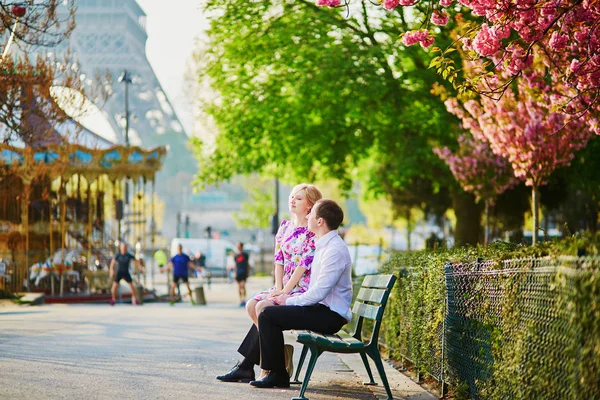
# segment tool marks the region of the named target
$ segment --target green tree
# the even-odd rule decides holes
[[[430,90],[437,77],[434,71],[428,69],[430,55],[413,48],[403,48],[396,34],[399,24],[406,25],[405,19],[365,7],[346,18],[337,11],[317,7],[310,1],[281,2],[275,1],[244,2],[239,0],[210,0],[206,6],[206,13],[212,16],[208,43],[196,53],[197,73],[201,85],[208,85],[215,91],[203,99],[202,108],[215,122],[220,132],[214,148],[209,151],[199,140],[193,141],[200,165],[196,183],[201,186],[226,180],[237,174],[258,172],[266,176],[278,176],[285,182],[315,181],[328,178],[338,179],[343,190],[350,191],[353,180],[360,176],[368,189],[377,194],[389,194],[410,191],[428,180],[429,194],[414,201],[411,196],[392,196],[396,208],[420,206],[426,208],[445,186],[454,185],[451,176],[430,149],[436,144],[450,145],[456,132],[456,120],[447,114],[440,100],[431,95]],[[465,220],[473,214],[464,211]],[[368,172],[359,170],[369,164]],[[461,243],[472,239],[456,240]]]
[[[258,179],[254,179],[251,181],[246,180],[241,184],[249,197],[242,203],[240,212],[234,213],[233,217],[239,227],[252,229],[256,228],[265,229],[270,227],[270,219],[273,214],[273,203],[272,182]]]

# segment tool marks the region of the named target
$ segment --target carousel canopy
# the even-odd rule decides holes
[[[106,175],[115,179],[126,177],[136,179],[143,178],[147,180],[153,180],[155,174],[162,166],[166,150],[163,146],[150,149],[143,149],[139,147],[114,146],[107,148],[89,148],[79,144],[55,145],[33,148],[28,146],[18,147],[0,143],[0,164],[13,168],[19,175],[33,179],[38,176],[45,175],[56,178],[80,174],[89,179],[94,179],[101,175]]]

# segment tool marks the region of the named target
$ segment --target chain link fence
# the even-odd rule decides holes
[[[444,267],[419,266],[401,267],[388,314],[384,319],[387,346],[392,357],[410,363],[417,372],[426,373],[441,382],[451,384],[455,398],[492,399],[600,399],[600,257],[525,258],[500,262],[480,262],[465,264],[448,264]]]

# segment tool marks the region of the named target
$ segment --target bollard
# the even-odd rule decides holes
[[[206,301],[204,291],[203,285],[195,288],[196,305],[206,305]]]
[[[142,285],[138,284],[136,284],[135,287],[137,298],[139,302],[140,306],[141,305],[143,304],[143,300],[144,288]]]

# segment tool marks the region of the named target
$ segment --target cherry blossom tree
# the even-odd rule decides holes
[[[600,135],[600,127],[596,118],[600,110],[600,0],[522,0],[518,1],[500,0],[453,0],[382,0],[382,7],[389,10],[410,7],[412,13],[421,23],[414,30],[403,33],[402,41],[405,46],[419,44],[426,48],[434,44],[436,32],[448,23],[450,17],[454,15],[460,26],[454,46],[437,50],[443,53],[430,64],[459,90],[459,95],[473,91],[498,100],[515,79],[526,74],[535,61],[535,73],[546,76],[551,83],[549,89],[554,95],[548,98],[553,109],[587,120],[591,129]],[[453,65],[456,61],[449,53],[460,47],[472,61],[477,61],[481,66],[477,74],[461,72]],[[317,4],[332,7],[340,5],[340,0],[317,0]],[[469,10],[475,21],[463,19],[462,12]],[[401,19],[406,20],[405,14],[401,13]]]
[[[477,202],[483,201],[485,205],[485,219],[486,217],[484,242],[487,246],[489,240],[489,209],[497,197],[506,190],[518,183],[512,167],[504,157],[493,153],[487,141],[478,140],[469,134],[464,134],[458,137],[459,148],[454,152],[447,147],[434,148],[434,153],[448,165],[454,177],[465,191],[474,194]],[[464,117],[464,111],[460,108],[455,106],[451,108]]]
[[[550,175],[557,167],[569,165],[576,151],[584,147],[593,135],[586,120],[565,113],[554,111],[552,104],[546,91],[548,84],[541,75],[534,80],[518,79],[515,88],[509,86],[502,97],[497,101],[483,96],[478,100],[468,100],[462,107],[454,98],[446,101],[447,108],[462,120],[463,127],[471,132],[475,138],[488,142],[494,153],[507,159],[513,167],[515,176],[532,187],[533,235],[534,245],[537,241],[539,199],[538,188],[545,183]]]

